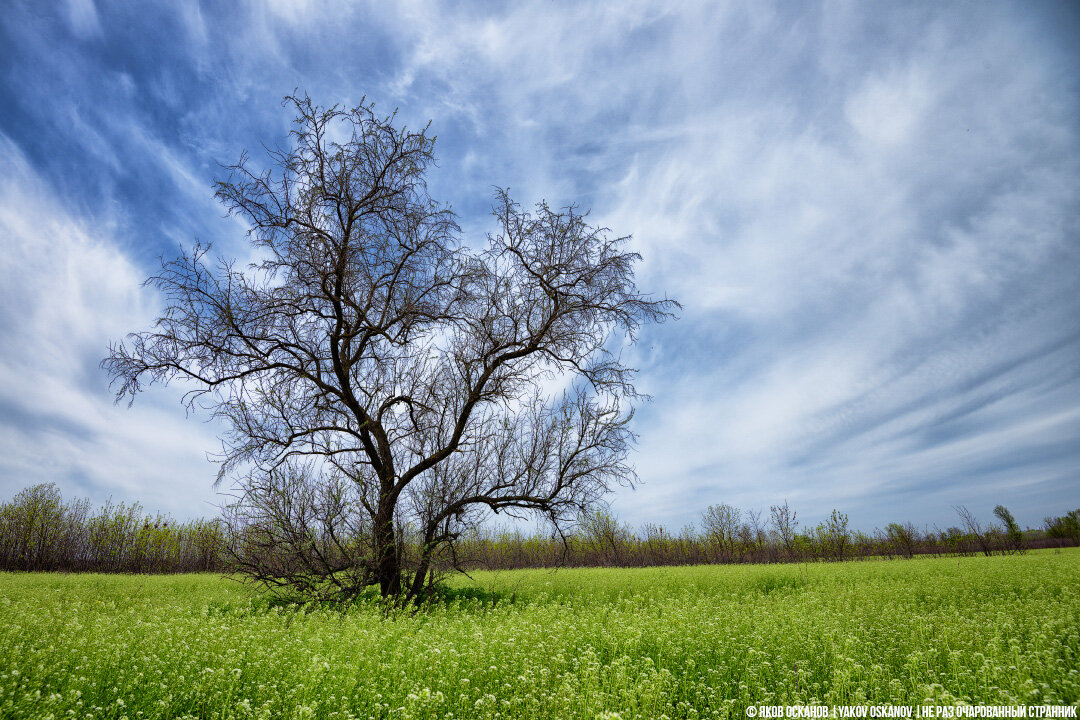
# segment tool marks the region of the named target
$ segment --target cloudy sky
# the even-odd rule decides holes
[[[152,323],[161,301],[139,282],[183,243],[211,240],[223,255],[244,256],[244,228],[214,201],[210,183],[244,150],[285,146],[291,119],[280,99],[298,86],[322,104],[356,105],[364,96],[414,128],[431,120],[440,164],[430,177],[433,194],[456,208],[467,240],[484,237],[493,186],[509,186],[517,201],[588,206],[595,221],[634,238],[640,287],[682,301],[682,319],[644,333],[628,357],[640,370],[639,387],[655,397],[637,416],[639,487],[612,498],[621,520],[681,527],[713,502],[760,510],[787,499],[806,525],[839,507],[863,530],[897,520],[944,527],[956,522],[950,506],[963,503],[984,519],[1002,502],[1026,525],[1080,505],[1080,16],[1076,4],[1047,2],[521,2],[493,12],[490,3],[371,2],[122,2],[11,0],[0,24],[0,497],[37,482],[56,482],[65,495],[133,502],[183,518],[214,514],[215,426],[185,413],[171,387],[142,394],[131,408],[114,406],[100,362],[108,342]]]

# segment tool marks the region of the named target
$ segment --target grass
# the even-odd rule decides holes
[[[1010,556],[787,566],[721,566],[482,573],[454,580],[438,602],[418,613],[384,614],[374,602],[343,608],[275,606],[248,587],[211,575],[149,576],[0,574],[0,718],[461,718],[478,717],[583,718],[742,717],[750,704],[1077,704],[1080,697],[1080,550]]]

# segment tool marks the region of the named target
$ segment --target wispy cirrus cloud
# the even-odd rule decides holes
[[[108,383],[98,367],[108,341],[151,322],[159,308],[154,294],[140,286],[143,274],[113,243],[94,235],[104,230],[69,212],[8,138],[0,133],[0,162],[6,170],[0,181],[0,233],[5,249],[0,255],[0,273],[4,278],[0,316],[0,412],[6,430],[0,434],[0,474],[9,493],[36,482],[56,482],[68,491],[103,499],[109,497],[190,515],[213,513],[209,481],[214,475],[204,453],[214,448],[212,427],[185,422],[174,392],[154,392],[134,409],[113,405]],[[178,473],[195,480],[181,494],[174,492]]]
[[[893,37],[887,64],[843,73],[845,90],[831,91],[829,62],[800,71],[823,76],[811,84],[824,89],[818,104],[803,102],[796,115],[764,98],[730,104],[721,90],[712,117],[688,124],[681,141],[665,143],[652,157],[639,157],[617,189],[623,203],[610,214],[635,228],[657,275],[674,283],[696,326],[716,333],[713,340],[686,341],[702,348],[674,368],[665,355],[641,357],[657,397],[681,396],[686,404],[661,400],[646,412],[643,426],[665,428],[644,441],[642,474],[695,489],[691,494],[764,505],[760,486],[799,500],[816,517],[841,504],[880,524],[890,511],[945,524],[950,504],[1002,499],[1015,506],[1075,491],[1077,419],[1080,304],[1074,293],[1078,251],[1075,233],[1076,135],[1067,129],[1077,113],[1076,94],[1058,93],[1077,68],[1043,60],[1012,69],[1007,58],[1026,53],[1035,39],[988,22],[974,34],[945,18],[910,27],[906,46]],[[822,45],[858,46],[859,37],[820,37]],[[681,347],[675,338],[685,325],[665,332],[666,345]],[[688,454],[663,450],[688,445],[697,449]],[[938,497],[934,511],[925,509],[931,495]],[[822,46],[819,58],[838,56]]]
[[[494,10],[487,4],[173,3],[127,7],[84,0],[45,13],[17,3],[0,23],[0,41],[6,42],[0,127],[17,182],[3,185],[4,251],[12,245],[5,307],[49,307],[51,315],[4,312],[10,346],[0,364],[23,369],[34,353],[63,356],[61,337],[73,337],[86,359],[30,368],[49,390],[32,402],[4,394],[0,422],[21,442],[64,436],[69,459],[55,477],[90,477],[85,487],[111,487],[77,443],[143,447],[142,456],[212,450],[211,427],[183,422],[162,394],[143,409],[169,430],[159,436],[100,401],[103,378],[88,358],[107,341],[147,323],[155,299],[131,288],[180,243],[208,239],[228,255],[243,254],[242,229],[213,200],[209,182],[242,151],[286,144],[289,118],[278,102],[297,86],[321,103],[356,103],[364,95],[412,126],[432,120],[441,158],[431,188],[458,210],[468,241],[485,233],[492,185],[509,186],[520,201],[579,202],[641,251],[640,287],[678,297],[686,307],[681,321],[645,333],[626,353],[641,370],[641,387],[656,398],[638,414],[640,487],[614,499],[625,520],[682,525],[708,503],[729,502],[759,509],[788,498],[810,522],[838,506],[861,528],[901,519],[947,525],[955,502],[983,510],[1004,501],[1025,524],[1076,504],[1080,461],[1080,316],[1076,189],[1079,181],[1077,15],[1068,4],[906,5],[716,3],[699,5],[526,2]],[[208,491],[195,464],[160,503],[175,510]],[[43,296],[61,266],[73,268],[71,292]],[[132,499],[154,500],[131,479]],[[23,448],[19,468],[32,466],[33,451]]]

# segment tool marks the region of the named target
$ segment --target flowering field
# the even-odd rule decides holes
[[[274,606],[245,586],[211,575],[143,576],[0,574],[0,718],[58,718],[448,718],[485,717],[580,718],[743,717],[746,706],[762,704],[1075,704],[1080,702],[1080,551],[1070,550],[1014,556],[796,565],[484,572],[455,581],[450,598],[420,612],[384,616],[375,603],[360,603],[346,610]]]

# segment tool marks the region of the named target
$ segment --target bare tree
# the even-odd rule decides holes
[[[783,505],[770,507],[770,520],[776,533],[780,540],[785,551],[790,558],[792,554],[796,528],[798,524],[796,512],[790,509],[788,502],[785,500]]]
[[[103,362],[118,386],[118,402],[154,382],[184,381],[186,406],[207,408],[225,424],[219,481],[228,476],[237,483],[237,499],[230,509],[240,569],[265,582],[308,593],[348,597],[375,583],[383,596],[419,597],[436,561],[453,561],[454,540],[487,511],[542,515],[558,528],[596,504],[613,484],[633,481],[627,456],[632,440],[633,371],[612,351],[620,336],[632,341],[641,325],[672,317],[678,303],[640,293],[633,282],[636,254],[625,251],[626,240],[592,225],[572,206],[558,211],[541,202],[532,215],[497,190],[493,214],[497,228],[480,248],[463,246],[453,212],[429,197],[424,174],[433,157],[433,137],[395,127],[394,118],[376,116],[372,106],[320,109],[306,97],[290,97],[297,114],[291,151],[269,151],[269,170],[255,169],[243,155],[217,187],[217,197],[250,225],[249,239],[261,261],[248,269],[212,259],[206,246],[182,253],[147,282],[163,292],[167,308],[152,330],[129,335]]]
[[[965,532],[973,539],[974,539],[985,556],[992,556],[993,548],[991,541],[991,537],[993,533],[993,527],[984,528],[971,511],[965,506],[953,506],[954,511],[957,513],[964,527]]]
[[[762,510],[747,510],[746,515],[751,535],[753,539],[752,541],[755,554],[759,554],[765,548],[767,540],[767,533],[766,529],[767,525],[762,519]],[[761,562],[760,557],[754,561]]]
[[[702,513],[702,529],[706,537],[719,548],[722,558],[730,560],[734,556],[741,519],[741,510],[724,503],[717,505],[710,505]]]
[[[824,537],[828,552],[835,560],[843,561],[847,549],[850,543],[851,537],[848,527],[849,522],[847,514],[839,512],[834,508],[830,516],[824,524]]]
[[[598,559],[599,563],[604,566],[625,566],[635,539],[632,529],[628,525],[621,523],[606,507],[598,506],[591,511],[582,515],[579,522],[580,542],[587,553]]]

